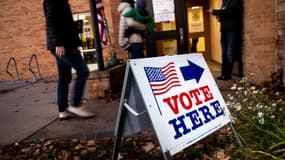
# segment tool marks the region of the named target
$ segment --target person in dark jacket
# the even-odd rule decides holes
[[[223,0],[221,9],[215,9],[209,8],[208,12],[216,16],[219,21],[221,25],[220,27],[221,37],[222,59],[222,62],[221,75],[216,79],[221,80],[226,80],[231,79],[231,75],[232,73],[235,53],[238,42],[237,42],[241,29],[241,22],[242,24],[241,15],[242,7],[241,0]]]
[[[86,64],[81,55],[79,48],[82,45],[77,30],[68,1],[69,0],[43,0],[43,7],[46,20],[46,26],[47,48],[55,56],[57,65],[58,75],[57,102],[60,120],[63,120],[72,117],[72,113],[80,117],[84,117],[85,118],[95,116],[92,112],[87,111],[85,107],[80,106],[82,98],[84,91],[85,85],[89,75],[89,70]],[[77,77],[75,82],[74,89],[72,98],[70,106],[68,105],[68,101],[69,85],[72,79],[72,68],[76,69]]]

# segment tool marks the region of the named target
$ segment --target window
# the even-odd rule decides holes
[[[91,23],[91,17],[90,13],[81,13],[77,14],[73,14],[73,18],[74,20],[77,24],[78,28],[78,32],[83,44],[82,49],[82,53],[83,57],[87,64],[91,64],[95,63],[96,59],[95,54],[96,56],[95,51],[94,36]]]

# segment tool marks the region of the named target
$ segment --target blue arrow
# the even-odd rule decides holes
[[[199,66],[195,64],[189,60],[188,61],[189,65],[188,66],[180,67],[181,72],[185,81],[186,81],[190,80],[195,79],[198,84],[199,82],[201,77],[204,71],[204,68],[202,68]]]

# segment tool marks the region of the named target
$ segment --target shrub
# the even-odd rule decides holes
[[[231,92],[226,96],[227,100],[227,105],[231,112],[234,125],[238,133],[244,147],[234,154],[235,158],[248,159],[285,159],[285,111],[285,102],[284,93],[270,89],[258,86],[253,85],[248,82],[247,78],[242,78],[238,84],[234,84],[231,88]]]

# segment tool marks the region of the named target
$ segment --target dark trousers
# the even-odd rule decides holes
[[[221,32],[221,40],[222,58],[222,64],[221,75],[227,77],[231,77],[232,71],[233,69],[234,59],[236,48],[238,33],[236,32]]]
[[[71,103],[72,106],[77,107],[80,105],[85,87],[85,85],[89,75],[89,70],[78,49],[78,48],[73,47],[75,48],[65,48],[65,54],[63,58],[59,58],[56,54],[54,49],[51,50],[51,52],[56,58],[57,67],[58,71],[58,80],[57,97],[58,111],[61,112],[65,112],[68,106],[68,101],[69,85],[72,79],[72,74],[71,72],[73,67],[76,71],[77,77],[74,85],[72,98]]]
[[[129,54],[130,59],[143,58],[145,57],[144,52],[144,44],[142,43],[131,43],[129,49],[128,49],[130,56]]]

